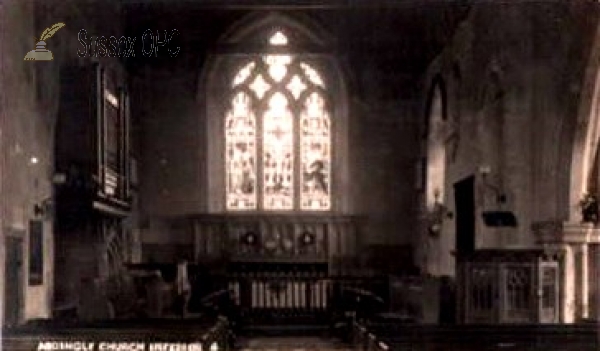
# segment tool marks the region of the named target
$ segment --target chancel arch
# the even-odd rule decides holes
[[[581,90],[578,94],[579,102],[576,116],[562,118],[556,125],[560,138],[557,148],[556,166],[557,180],[556,195],[557,212],[553,219],[536,223],[534,227],[537,241],[544,246],[559,247],[564,253],[564,275],[561,280],[562,299],[561,303],[562,319],[569,324],[578,318],[598,317],[598,271],[600,273],[598,223],[598,199],[600,195],[599,179],[600,167],[598,155],[600,142],[600,25],[597,25],[592,46],[587,59],[587,66],[580,82]],[[545,157],[552,161],[551,153],[546,153]]]
[[[571,221],[593,223],[598,224],[598,214],[588,213],[593,205],[597,213],[598,201],[600,194],[600,150],[599,146],[600,138],[600,74],[593,95],[592,106],[589,112],[589,118],[582,128],[576,132],[577,136],[575,140],[574,149],[581,152],[577,155],[573,155],[573,162],[572,167],[577,167],[579,170],[572,170],[572,198],[570,206],[571,213],[570,217]],[[591,203],[595,201],[595,205]]]
[[[557,164],[557,172],[562,173],[560,190],[557,194],[557,202],[560,206],[558,217],[572,223],[579,223],[583,219],[580,203],[585,194],[597,187],[598,179],[593,179],[595,171],[600,135],[600,25],[596,25],[592,45],[590,49],[586,67],[581,82],[581,90],[578,94],[579,98],[579,104],[576,118],[562,119],[559,126],[561,139]]]

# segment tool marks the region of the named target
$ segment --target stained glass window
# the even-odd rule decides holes
[[[258,99],[262,99],[267,91],[269,90],[271,86],[263,79],[262,75],[258,75],[249,87],[253,92],[257,95]]]
[[[254,62],[250,62],[241,69],[238,72],[235,78],[234,79],[233,85],[234,87],[240,84],[245,82],[246,80],[251,74],[254,68],[255,64]]]
[[[280,31],[277,31],[269,40],[270,44],[276,46],[283,45],[287,45],[288,41],[287,37]]]
[[[330,208],[330,123],[329,116],[325,109],[323,97],[316,93],[312,93],[304,102],[305,107],[301,113],[300,122],[301,128],[300,137],[302,171],[301,196],[301,209],[312,210],[326,210]]]
[[[240,210],[251,209],[256,209],[257,201],[256,176],[256,121],[252,110],[249,96],[241,92],[234,96],[231,110],[227,113],[226,122],[226,157],[227,177],[226,181],[227,203],[227,208]]]
[[[294,158],[293,141],[293,117],[291,112],[288,107],[288,102],[286,97],[281,93],[277,92],[269,99],[269,106],[263,117],[263,170],[264,178],[263,182],[264,198],[264,209],[293,209],[293,162]]]
[[[287,66],[291,63],[291,57],[287,55],[269,55],[263,58],[268,67],[269,74],[272,79],[277,82],[281,82],[286,75],[288,70]]]
[[[303,63],[299,64],[308,78],[312,83],[319,86],[324,87],[323,81],[322,80],[320,76],[317,72],[317,71],[307,64]]]
[[[324,92],[325,85],[318,71],[309,64],[292,55],[270,54],[256,57],[242,64],[232,79],[231,104],[225,115],[226,175],[226,204],[228,210],[299,210],[322,211],[331,209],[331,140],[330,117]],[[269,45],[284,47],[288,46],[288,39],[281,30],[269,37]]]
[[[291,80],[289,84],[285,87],[292,93],[295,99],[298,99],[303,91],[306,89],[306,86],[299,77],[298,75],[295,75]]]

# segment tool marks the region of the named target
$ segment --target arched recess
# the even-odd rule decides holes
[[[448,134],[447,101],[447,95],[445,83],[441,76],[436,76],[429,87],[425,112],[425,133],[423,133],[426,165],[423,203],[424,217],[424,223],[419,248],[422,258],[421,268],[431,274],[441,273],[440,258],[442,248],[440,238],[443,234],[443,222],[446,210],[445,202],[446,198],[446,171],[448,155],[446,143]]]
[[[446,135],[447,113],[446,90],[443,80],[439,76],[434,79],[429,95],[426,115],[428,120],[427,123],[427,150],[426,193],[426,206],[430,211],[436,202],[436,200],[443,201],[445,193],[446,147],[445,139]]]
[[[590,190],[590,186],[598,191],[598,179],[591,179],[594,174],[594,169],[600,139],[600,25],[598,25],[588,63],[582,83],[582,88],[580,103],[576,122],[572,123],[567,119],[563,121],[561,136],[561,145],[565,148],[560,151],[561,161],[559,165],[570,165],[569,172],[568,195],[563,192],[558,194],[559,204],[569,204],[565,211],[569,222],[578,222],[582,221],[581,212],[578,205],[584,194]]]
[[[323,94],[330,124],[330,190],[331,205],[317,212],[350,214],[353,206],[351,202],[352,182],[349,176],[348,153],[348,115],[346,85],[340,68],[330,49],[332,45],[330,37],[324,30],[307,20],[294,18],[275,12],[267,14],[261,12],[251,14],[236,23],[221,37],[214,50],[209,56],[201,76],[198,100],[205,128],[205,162],[201,164],[204,184],[207,191],[205,208],[206,213],[223,213],[231,210],[226,194],[229,182],[224,175],[228,174],[227,162],[228,148],[225,135],[227,115],[234,105],[233,94],[243,92],[256,95],[249,83],[246,90],[235,82],[238,76],[240,81],[257,78],[258,64],[248,70],[252,71],[247,77],[240,73],[252,62],[266,62],[267,56],[291,56],[297,70],[303,70],[302,63],[317,71],[324,83]],[[289,91],[282,95],[268,89],[252,102],[255,110],[257,141],[255,149],[255,160],[263,163],[256,175],[256,187],[262,189],[267,182],[264,160],[260,161],[266,149],[264,119],[269,108],[269,101],[278,97],[290,103],[295,98]],[[281,212],[292,212],[311,209],[301,208],[299,199],[294,206],[284,206]],[[265,205],[244,207],[244,212],[274,210]],[[303,177],[302,162],[296,159],[294,171],[298,178]],[[283,33],[285,40],[280,42],[272,40],[277,33]],[[301,148],[300,136],[293,140],[295,150]],[[271,87],[282,82],[266,79]],[[261,205],[265,196],[259,195],[255,201]],[[302,79],[308,86],[310,80],[306,74]],[[300,131],[299,124],[294,124],[295,134]],[[300,193],[301,185],[295,184],[296,193]],[[270,67],[263,68],[263,76],[269,71]],[[299,112],[295,118],[301,118]]]

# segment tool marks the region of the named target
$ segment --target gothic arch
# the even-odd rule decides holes
[[[441,76],[436,76],[433,80],[429,90],[426,109],[426,132],[425,136],[427,141],[427,160],[426,183],[426,204],[429,208],[433,203],[436,191],[439,191],[438,195],[440,201],[444,201],[446,157],[446,148],[445,141],[446,125],[448,120],[447,109],[447,100],[446,87],[444,81]]]
[[[445,80],[440,74],[436,74],[432,79],[427,91],[427,97],[425,109],[425,117],[428,124],[431,117],[432,103],[435,97],[436,93],[439,93],[441,98],[444,103],[442,105],[441,115],[440,117],[444,120],[446,120],[448,116],[447,101],[447,90]]]
[[[420,239],[417,241],[421,268],[431,274],[438,274],[442,271],[436,258],[442,256],[442,244],[439,239],[444,230],[444,219],[446,208],[445,204],[447,175],[447,155],[446,138],[448,123],[448,106],[446,85],[441,75],[435,75],[428,87],[425,103],[422,138],[423,142],[424,177],[422,204],[423,213]]]
[[[215,51],[210,53],[200,77],[198,101],[200,113],[205,128],[205,163],[201,164],[204,183],[207,193],[204,210],[209,213],[221,213],[226,211],[225,196],[226,183],[223,176],[226,170],[224,163],[225,148],[223,138],[216,137],[224,134],[224,115],[232,102],[225,98],[232,90],[231,83],[234,75],[249,59],[272,52],[280,54],[286,51],[279,47],[274,48],[267,45],[269,36],[277,31],[284,31],[290,42],[286,47],[290,54],[300,58],[318,71],[327,83],[327,92],[329,100],[331,127],[331,169],[336,171],[331,175],[331,185],[332,203],[329,213],[351,213],[352,206],[351,199],[352,188],[349,175],[348,154],[348,111],[346,83],[338,62],[328,48],[331,42],[330,36],[318,26],[303,18],[298,19],[275,12],[265,13],[251,13],[236,23],[222,35]]]
[[[578,114],[576,120],[564,119],[561,126],[561,142],[560,159],[558,172],[561,172],[561,165],[570,165],[562,169],[568,169],[568,183],[562,183],[567,190],[558,194],[558,204],[568,204],[564,212],[569,221],[580,221],[580,211],[578,211],[578,204],[582,196],[587,190],[590,175],[594,166],[594,159],[598,150],[600,138],[600,23],[596,29],[593,46],[590,52],[589,60],[583,77]]]
[[[257,11],[243,17],[227,29],[221,36],[218,41],[220,43],[239,44],[245,41],[255,39],[257,34],[265,30],[269,31],[273,29],[284,28],[288,28],[292,40],[300,38],[302,40],[318,45],[323,45],[330,44],[333,40],[327,31],[314,21],[306,17],[293,17],[274,11],[267,13],[261,11]]]

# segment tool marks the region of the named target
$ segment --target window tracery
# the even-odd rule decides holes
[[[309,64],[292,55],[266,54],[255,58],[241,67],[233,77],[231,103],[225,118],[226,172],[226,206],[228,210],[298,210],[322,211],[331,209],[331,123],[327,100],[323,93],[325,85],[319,73]],[[279,30],[269,38],[269,45],[284,46],[288,44],[288,38]]]

